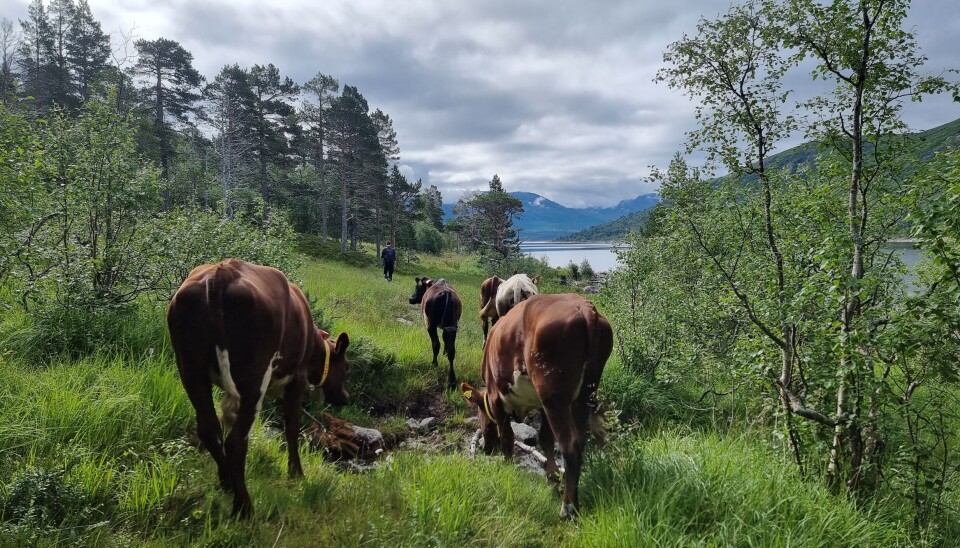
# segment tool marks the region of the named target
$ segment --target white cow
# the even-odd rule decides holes
[[[536,284],[540,279],[539,275],[533,278],[524,273],[515,274],[502,282],[497,290],[496,301],[497,316],[502,317],[516,305],[530,297],[539,293]]]

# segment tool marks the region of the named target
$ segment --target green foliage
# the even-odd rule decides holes
[[[593,268],[590,264],[586,258],[579,264],[579,272],[581,276],[584,280],[591,280],[595,275]]]
[[[498,176],[494,175],[490,182],[490,191],[461,198],[453,209],[456,219],[456,229],[471,250],[479,252],[482,261],[488,263],[493,271],[502,271],[504,262],[519,253],[519,236],[513,225],[514,219],[523,213],[523,206],[521,201],[506,192]]]
[[[299,235],[297,247],[299,251],[315,258],[330,261],[336,261],[358,267],[376,267],[380,261],[371,253],[351,250],[341,253],[339,241],[328,240],[325,244],[321,237],[308,234]]]
[[[15,477],[8,486],[3,502],[3,510],[2,515],[4,520],[16,523],[21,527],[30,527],[43,529],[61,525],[69,518],[78,523],[82,523],[85,517],[84,512],[74,515],[77,511],[86,509],[88,505],[83,491],[75,484],[66,479],[63,470],[27,470]]]
[[[419,251],[435,254],[439,253],[443,247],[443,238],[441,232],[431,224],[417,220],[413,225],[415,248]]]
[[[701,544],[867,543],[886,545],[931,541],[906,529],[899,505],[889,503],[883,513],[830,494],[821,484],[802,479],[766,437],[732,436],[724,439],[678,426],[662,431],[665,422],[687,420],[689,402],[677,391],[639,377],[615,358],[607,364],[600,391],[605,410],[621,412],[605,448],[589,443],[581,489],[582,513],[576,525],[558,519],[559,498],[543,477],[504,463],[502,457],[466,458],[462,453],[471,431],[460,423],[468,412],[459,394],[438,398],[443,372],[433,370],[418,309],[405,303],[411,286],[385,282],[377,270],[327,259],[306,261],[298,272],[324,327],[347,330],[351,336],[349,388],[355,403],[335,414],[403,436],[406,404],[421,402],[453,407],[437,436],[447,440],[440,454],[392,447],[391,458],[365,474],[344,473],[304,446],[305,479],[285,479],[286,450],[280,440],[257,425],[252,432],[246,475],[257,510],[249,522],[230,519],[230,496],[217,490],[215,466],[207,453],[199,450],[193,432],[193,413],[165,347],[151,357],[88,357],[39,369],[4,353],[4,382],[0,384],[0,447],[15,448],[0,453],[0,503],[7,507],[8,493],[64,493],[65,518],[56,525],[33,525],[0,516],[0,536],[17,544],[140,545],[256,545],[293,544],[413,546],[438,543],[584,546],[642,542],[670,545]],[[478,286],[484,275],[470,256],[423,256],[421,266],[433,276],[451,279],[466,303],[478,302]],[[457,373],[473,382],[479,377],[480,327],[465,315],[458,340]],[[163,333],[161,312],[133,321],[147,333]],[[396,404],[397,416],[377,417],[390,410],[383,403]],[[44,482],[22,479],[35,470]],[[626,419],[641,418],[643,426]]]

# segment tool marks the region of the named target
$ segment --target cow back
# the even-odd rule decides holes
[[[500,284],[496,291],[495,298],[495,305],[498,316],[503,317],[515,306],[526,299],[539,293],[538,289],[528,275],[520,273],[512,276]]]
[[[591,394],[595,393],[604,365],[612,352],[613,336],[609,322],[598,312],[592,302],[574,294],[535,295],[517,305],[508,315],[503,316],[491,330],[483,356],[482,373],[485,384],[507,398],[522,376],[528,376],[540,400],[571,401],[578,398],[584,390]],[[531,409],[515,409],[516,415],[523,415]]]
[[[422,300],[422,311],[427,328],[439,327],[446,331],[456,331],[462,311],[462,303],[455,289],[444,279],[435,280],[427,289]]]

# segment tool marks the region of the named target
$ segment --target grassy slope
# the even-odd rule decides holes
[[[456,545],[541,546],[688,545],[894,545],[908,542],[895,524],[857,511],[819,486],[801,481],[782,457],[747,438],[724,438],[678,428],[648,431],[626,428],[603,449],[590,448],[582,485],[583,516],[577,524],[558,521],[559,500],[541,476],[505,465],[501,458],[466,459],[459,450],[428,453],[396,450],[374,473],[346,474],[304,448],[305,480],[285,478],[285,452],[266,429],[253,431],[247,474],[255,506],[255,518],[243,524],[229,520],[230,498],[216,490],[213,460],[195,447],[194,418],[167,352],[144,358],[92,358],[36,370],[6,355],[0,397],[0,493],[6,514],[0,517],[0,545],[57,544],[170,546],[174,545],[385,546]],[[414,274],[447,277],[460,291],[465,304],[458,345],[458,374],[474,381],[478,376],[481,331],[475,317],[480,273],[464,258],[428,259],[416,270],[405,264],[391,285],[374,269],[308,261],[300,273],[306,288],[335,319],[335,328],[348,330],[360,350],[354,379],[364,378],[370,398],[397,389],[409,397],[438,388],[443,374],[430,366],[428,343],[414,308],[406,303]],[[445,399],[455,410],[443,426],[447,440],[460,441],[470,431],[461,418],[468,412],[457,395]],[[372,382],[359,371],[373,349],[379,349],[377,366],[389,382]],[[342,411],[349,419],[388,425],[404,418],[368,417],[360,404]],[[36,474],[46,478],[45,488],[29,489]],[[44,502],[42,494],[56,491],[55,502]],[[65,470],[62,480],[49,472]]]

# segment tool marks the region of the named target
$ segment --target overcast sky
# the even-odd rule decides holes
[[[693,104],[686,98],[652,81],[667,45],[686,33],[693,34],[698,17],[714,18],[731,4],[721,0],[621,0],[597,2],[568,0],[445,2],[438,0],[285,0],[89,0],[94,14],[108,33],[133,28],[137,38],[173,38],[193,54],[196,68],[210,80],[226,64],[273,64],[300,84],[322,71],[359,88],[373,109],[380,108],[393,118],[401,149],[401,165],[407,176],[438,186],[446,202],[454,202],[464,191],[484,189],[495,172],[509,191],[533,191],[568,206],[608,206],[656,189],[642,180],[651,165],[666,166],[674,152],[683,148],[684,133],[693,128]],[[915,29],[930,74],[960,66],[960,7],[955,0],[915,0],[908,23]],[[927,129],[960,117],[960,105],[943,98],[909,106],[905,118],[914,129]],[[25,19],[27,0],[0,0],[0,18]]]

